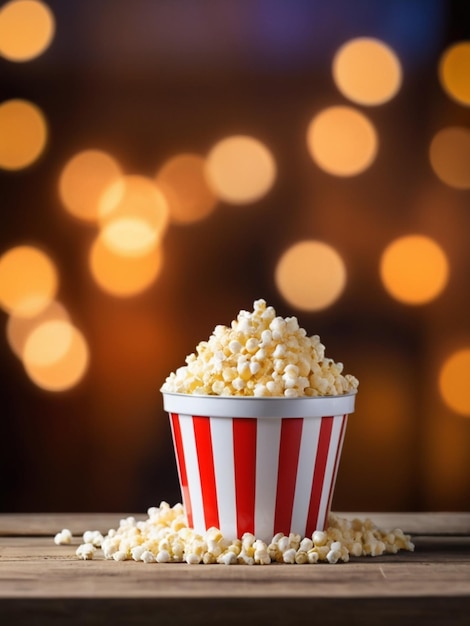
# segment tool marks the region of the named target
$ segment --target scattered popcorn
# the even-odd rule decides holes
[[[149,550],[145,550],[142,554],[141,556],[141,560],[145,563],[151,563],[157,560],[153,553]]]
[[[66,545],[71,543],[72,541],[72,534],[70,530],[68,529],[63,529],[55,535],[54,540],[54,542],[58,545]]]
[[[99,549],[105,558],[117,561],[132,560],[147,563],[166,563],[185,562],[192,565],[203,564],[223,564],[268,565],[272,563],[297,564],[336,563],[349,561],[350,557],[377,556],[384,554],[395,554],[400,550],[414,551],[414,546],[410,537],[400,529],[385,531],[380,529],[369,519],[361,519],[346,520],[330,512],[326,531],[314,531],[311,537],[305,537],[292,533],[288,535],[277,533],[269,544],[258,539],[251,533],[246,533],[238,539],[224,537],[218,528],[210,528],[202,536],[187,526],[183,504],[172,506],[163,501],[159,507],[148,508],[148,520],[136,521],[134,517],[121,520],[117,529],[110,529],[105,537],[96,531],[86,531],[83,536],[87,540],[76,549],[76,556],[84,560],[93,559]],[[65,531],[65,538],[72,534],[65,529],[54,537],[54,542],[60,544],[58,539]],[[98,547],[98,534],[102,539]]]
[[[95,530],[96,531],[86,531],[83,535],[83,543],[90,543],[94,545],[96,547],[101,547],[102,541],[103,541],[103,537],[101,533],[100,532]]]
[[[228,565],[237,564],[238,561],[237,556],[234,552],[228,551],[226,551],[226,552],[218,556],[217,563]],[[254,563],[254,558],[253,561]]]
[[[139,545],[132,548],[131,553],[132,558],[136,561],[142,560],[142,557],[146,550],[142,545]]]
[[[325,356],[325,348],[318,335],[308,337],[306,331],[300,328],[296,317],[278,317],[273,307],[267,305],[264,299],[255,300],[253,312],[241,311],[229,327],[217,325],[209,339],[198,344],[196,352],[186,356],[186,364],[169,375],[160,391],[186,394],[232,396],[277,396],[294,397],[336,395],[354,392],[358,386],[358,381],[353,375],[343,375],[343,364]]]
[[[329,563],[333,564],[338,562],[341,558],[341,552],[337,550],[330,550],[327,554],[326,558]]]
[[[291,548],[288,548],[283,554],[283,559],[284,563],[288,563],[292,564],[295,563],[295,559],[296,553],[295,549]]]
[[[88,560],[93,559],[96,548],[93,544],[89,543],[84,543],[79,546],[76,551],[76,555],[84,560]]]

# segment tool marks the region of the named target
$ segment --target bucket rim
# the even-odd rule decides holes
[[[305,396],[290,398],[279,396],[258,397],[252,396],[223,396],[180,393],[162,391],[164,409],[170,413],[177,413],[183,415],[221,417],[240,417],[244,418],[265,417],[282,418],[317,417],[341,415],[353,413],[355,405],[357,390],[346,394],[317,396]]]

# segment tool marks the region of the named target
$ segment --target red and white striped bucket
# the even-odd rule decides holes
[[[303,537],[324,529],[330,509],[348,415],[354,411],[355,394],[338,396],[293,398],[273,398],[202,396],[164,393],[164,409],[169,412],[183,502],[190,527],[201,533],[211,527],[218,527],[227,538],[239,538],[246,532],[250,532],[268,543],[276,533],[298,533]]]

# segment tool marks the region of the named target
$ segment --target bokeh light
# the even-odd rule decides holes
[[[157,232],[148,221],[135,217],[123,217],[110,220],[102,228],[101,233],[103,241],[110,250],[125,256],[138,256],[147,254],[153,248],[157,245],[158,241]]]
[[[4,5],[0,11],[0,55],[11,61],[20,62],[28,61],[42,54],[49,46],[53,38],[55,30],[55,19],[49,7],[38,0],[12,0]]]
[[[93,278],[102,289],[109,294],[118,297],[128,297],[136,295],[148,289],[157,278],[162,266],[162,253],[160,248],[154,248],[148,254],[136,256],[124,256],[113,252],[104,242],[101,234],[95,240],[90,250],[89,261],[90,268]]]
[[[311,120],[307,130],[307,145],[311,156],[318,166],[328,173],[338,176],[354,176],[366,170],[372,163],[376,157],[378,146],[378,141],[375,129],[369,120],[360,112],[350,107],[344,106],[334,106],[323,110]]]
[[[462,127],[450,127],[440,130],[434,137],[430,145],[429,154],[430,163],[435,173],[443,182],[452,187],[460,189],[470,189],[470,130]]]
[[[421,235],[408,235],[395,240],[388,245],[383,252],[380,262],[380,275],[384,286],[391,296],[403,303],[411,305],[418,305],[427,303],[438,297],[448,283],[449,267],[447,258],[441,247],[431,238]]]
[[[22,317],[31,317],[37,315],[48,306],[55,297],[58,287],[58,274],[55,266],[51,259],[43,252],[37,248],[30,246],[18,246],[7,251],[0,258],[0,306],[10,314]]]
[[[38,386],[49,391],[63,391],[75,386],[83,377],[88,367],[89,361],[89,350],[88,345],[82,333],[70,323],[65,321],[50,321],[38,326],[30,335],[25,344],[23,355],[23,364],[30,379]]]
[[[161,241],[169,221],[169,209],[165,198],[152,180],[146,177],[138,175],[122,176],[117,182],[110,185],[101,197],[100,204],[100,222],[104,235],[101,241],[109,247],[112,252],[126,256],[133,256],[146,255],[151,248],[156,248]]]
[[[445,403],[454,411],[459,414],[470,417],[470,348],[463,348],[456,351],[445,360],[440,370],[439,377],[439,387],[441,395]]]
[[[11,314],[8,319],[6,328],[7,340],[12,350],[18,358],[22,359],[25,344],[32,331],[38,326],[46,322],[61,320],[69,321],[69,316],[67,311],[63,305],[56,301],[52,301],[45,309],[36,316],[28,318],[20,317]]]
[[[234,204],[245,204],[257,201],[269,192],[273,185],[276,177],[276,164],[273,156],[269,149],[258,140],[249,136],[239,135],[225,138],[214,145],[207,156],[206,165],[206,172],[208,180],[215,194],[223,201]]]
[[[120,166],[113,157],[100,150],[84,150],[73,157],[67,162],[61,173],[59,181],[59,193],[64,207],[72,214],[80,219],[91,222],[97,221],[101,196],[108,187],[120,179],[122,172]]]
[[[394,97],[400,88],[402,80],[402,72],[400,62],[393,50],[382,41],[371,38],[357,38],[343,44],[334,56],[332,70],[335,83],[338,88],[345,97],[359,104],[366,105],[381,105]]]
[[[470,106],[470,41],[463,41],[452,45],[441,55],[439,66],[439,78],[443,88],[449,96],[460,104]]]
[[[25,343],[22,356],[24,362],[32,366],[49,366],[61,360],[68,350],[72,342],[73,328],[71,324],[64,320],[50,320],[39,325],[32,331]]]
[[[313,311],[323,309],[333,304],[341,294],[346,284],[346,272],[345,265],[341,257],[335,249],[324,242],[312,240],[306,240],[297,243],[288,248],[278,260],[275,271],[275,282],[280,293],[291,305],[299,309]]]
[[[37,106],[27,101],[19,99],[14,99],[3,102],[0,106],[0,168],[8,170],[16,170],[24,168],[32,164],[42,153],[46,145],[48,132],[44,115]]]
[[[204,219],[216,208],[217,198],[208,183],[205,173],[205,159],[197,154],[182,154],[174,157],[165,162],[158,172],[156,177],[157,185],[164,195],[169,206],[170,220],[176,223],[190,223]]]

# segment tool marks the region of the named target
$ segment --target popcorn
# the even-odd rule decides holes
[[[84,543],[79,546],[76,551],[76,556],[83,559],[84,560],[88,560],[93,559],[94,554],[96,550],[96,547],[92,544],[88,543]]]
[[[71,543],[72,541],[72,534],[70,530],[68,529],[62,529],[61,531],[56,534],[54,538],[54,542],[58,545],[66,545]]]
[[[325,348],[318,335],[308,337],[306,331],[300,327],[295,317],[278,317],[273,307],[267,305],[264,299],[254,301],[252,313],[242,310],[230,326],[217,325],[209,339],[198,344],[196,352],[186,356],[186,364],[170,374],[163,385],[160,391],[187,394],[229,396],[252,396],[261,397],[278,396],[293,397],[338,395],[355,392],[359,383],[353,375],[343,375],[343,364],[325,357]]]
[[[99,531],[95,530],[96,531],[86,531],[83,535],[83,542],[86,543],[90,543],[94,545],[96,547],[101,547],[102,541],[103,541],[103,537],[102,535]]]
[[[131,560],[147,563],[163,563],[185,562],[190,565],[209,564],[236,565],[268,565],[273,563],[294,564],[315,564],[321,562],[332,564],[348,562],[350,557],[373,557],[385,554],[394,554],[401,550],[414,551],[414,546],[409,535],[404,534],[401,529],[381,530],[370,520],[346,520],[330,512],[328,528],[324,531],[314,531],[311,537],[305,537],[292,533],[288,535],[277,533],[269,544],[257,538],[251,533],[246,533],[239,539],[225,538],[220,530],[212,527],[202,535],[187,526],[184,508],[180,503],[171,508],[165,501],[158,507],[148,508],[148,520],[136,521],[134,517],[121,520],[118,529],[110,529],[101,542],[101,551],[105,559],[118,561]],[[86,531],[82,537],[91,540],[82,544],[76,549],[76,556],[85,560],[93,559],[97,551],[98,531]],[[63,531],[54,537],[55,544],[57,538]]]
[[[141,556],[141,560],[145,563],[151,563],[157,560],[153,553],[149,550],[145,550],[142,554]]]

